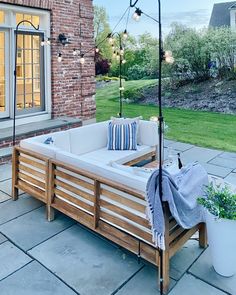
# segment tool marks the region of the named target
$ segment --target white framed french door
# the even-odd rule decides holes
[[[9,109],[10,111],[9,92],[9,62],[10,58],[9,49],[9,32],[3,29],[0,29],[0,118],[6,118],[10,116]]]

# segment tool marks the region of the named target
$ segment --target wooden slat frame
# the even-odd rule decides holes
[[[42,155],[20,147],[14,147],[13,151],[12,164],[12,196],[13,200],[18,200],[18,193],[19,189],[29,194],[39,200],[47,204],[47,199],[49,184],[48,185],[49,180],[48,176],[49,170],[49,158]]]
[[[110,203],[104,200],[101,200],[100,203],[101,208],[104,208],[109,210],[130,220],[140,225],[149,229],[151,229],[150,225],[147,219],[145,219],[139,216],[134,214],[127,210]]]
[[[124,197],[124,196],[116,194],[116,193],[110,191],[103,188],[101,188],[101,195],[103,195],[116,202],[120,203],[120,204],[128,206],[135,210],[139,211],[141,213],[145,214],[145,206],[139,203],[133,201],[129,199]]]
[[[133,196],[138,200],[145,200],[143,193],[136,190],[103,178],[99,176],[66,164],[40,155],[31,151],[17,147],[13,152],[13,197],[17,200],[19,188],[37,198],[40,199],[47,204],[48,220],[54,219],[54,208],[69,216],[91,229],[134,253],[138,254],[152,263],[158,266],[160,262],[158,249],[153,245],[151,234],[118,217],[103,211],[103,207],[116,212],[138,224],[150,229],[150,227],[144,219],[122,208],[118,204],[125,205],[139,212],[144,213],[145,209],[144,205],[124,197],[123,193]],[[201,230],[200,239],[200,245],[206,246],[206,230],[204,224],[200,224],[189,230],[184,230],[180,227],[176,226],[176,221],[171,217],[167,204],[163,203],[166,230],[165,241],[166,247],[163,258],[164,280],[164,287],[167,291],[169,283],[169,260],[197,230]],[[25,167],[24,163],[41,170],[45,181],[45,193],[42,189],[40,180],[32,180],[32,175],[28,176],[24,182],[24,170],[19,172],[23,165]],[[70,192],[78,194],[81,190],[72,184],[81,186],[90,191],[93,195],[92,206],[57,188],[61,186]],[[81,197],[91,201],[92,197],[85,192],[85,195]],[[83,177],[91,179],[92,183],[87,182],[79,177]],[[64,198],[73,204],[70,204],[56,196],[56,194]],[[42,177],[39,171],[36,171],[35,177]],[[109,200],[117,202],[117,205],[110,203]],[[28,156],[32,157],[32,162],[28,161]],[[88,212],[82,210],[75,206],[80,206]],[[104,200],[103,196],[109,199]],[[70,173],[76,174],[74,177]],[[32,181],[32,185],[27,183]],[[63,169],[63,171],[57,169]],[[114,192],[109,190],[115,190]]]

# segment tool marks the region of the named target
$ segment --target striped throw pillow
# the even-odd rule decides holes
[[[135,122],[128,124],[114,124],[111,122],[109,122],[108,129],[108,150],[137,150],[137,123]]]

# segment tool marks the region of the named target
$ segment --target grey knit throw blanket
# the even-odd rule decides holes
[[[196,162],[196,163],[189,164],[181,169],[176,175],[170,175],[167,171],[163,169],[162,187],[163,189],[163,201],[168,202],[171,214],[180,226],[186,229],[191,228],[199,223],[204,221],[204,212],[203,207],[197,204],[197,198],[204,195],[203,191],[205,186],[208,185],[208,175],[204,168]],[[164,236],[165,234],[165,226],[163,210],[159,194],[159,168],[152,173],[148,181],[146,189],[147,212],[147,216],[151,224],[153,236],[153,241],[158,248],[165,250]]]

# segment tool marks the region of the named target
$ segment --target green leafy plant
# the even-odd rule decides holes
[[[236,220],[236,194],[232,194],[228,186],[221,187],[219,186],[215,187],[212,183],[210,185],[206,187],[205,193],[205,197],[198,198],[198,203],[204,206],[210,213],[219,218],[222,218],[232,220]]]

